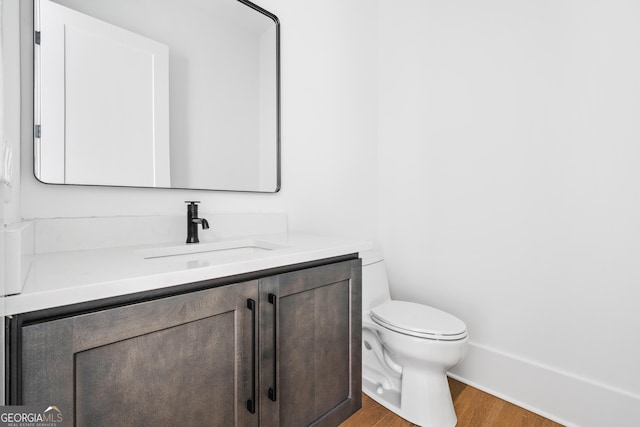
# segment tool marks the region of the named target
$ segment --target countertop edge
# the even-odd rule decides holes
[[[8,316],[104,299],[160,289],[203,281],[217,279],[309,262],[358,253],[371,247],[369,242],[361,242],[334,240],[328,240],[326,244],[316,244],[309,247],[302,247],[298,252],[294,251],[267,257],[236,261],[202,268],[182,269],[154,274],[143,274],[120,278],[116,280],[94,280],[82,285],[68,287],[58,286],[48,290],[29,292],[6,296],[4,302],[4,315]],[[37,264],[37,257],[33,262]]]

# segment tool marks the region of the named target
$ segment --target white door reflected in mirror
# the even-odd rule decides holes
[[[40,32],[47,37],[36,46],[36,56],[39,69],[41,129],[46,129],[35,142],[39,145],[38,177],[44,182],[103,185],[130,185],[142,187],[170,187],[169,132],[169,81],[168,46],[46,0],[40,0]]]

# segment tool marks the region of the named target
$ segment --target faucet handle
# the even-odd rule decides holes
[[[188,203],[194,205],[192,204],[202,203],[199,201],[185,201],[185,203]]]

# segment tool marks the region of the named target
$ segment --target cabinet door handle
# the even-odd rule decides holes
[[[268,390],[268,396],[270,400],[274,402],[278,399],[276,398],[277,376],[278,345],[277,336],[277,319],[278,315],[277,310],[277,296],[272,293],[268,293],[268,302],[273,305],[273,372],[273,382],[272,386]]]
[[[252,329],[251,336],[251,382],[252,386],[251,397],[247,402],[247,409],[251,414],[255,414],[256,410],[256,404],[255,406],[256,398],[256,312],[255,301],[252,299],[247,299],[247,307],[251,312],[251,331]]]

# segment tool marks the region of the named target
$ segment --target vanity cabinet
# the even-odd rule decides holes
[[[359,259],[310,266],[297,266],[295,270],[275,274],[271,271],[235,278],[244,280],[227,284],[216,283],[174,288],[168,295],[141,295],[135,300],[62,314],[58,312],[18,315],[9,320],[9,403],[25,405],[39,404],[56,405],[70,425],[83,426],[306,426],[336,426],[360,407],[361,268]]]

